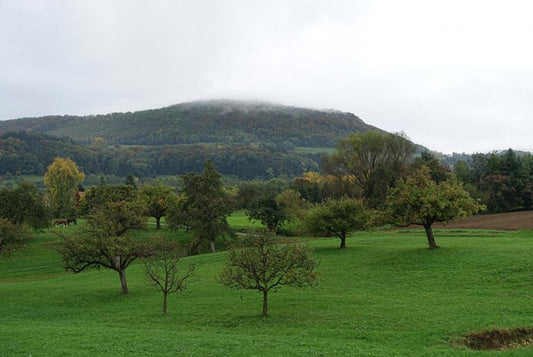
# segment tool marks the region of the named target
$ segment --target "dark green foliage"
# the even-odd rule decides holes
[[[32,238],[33,233],[30,229],[23,225],[14,223],[10,220],[5,218],[0,218],[0,255],[8,255],[14,251],[20,248]]]
[[[275,196],[281,193],[286,187],[286,183],[284,180],[277,178],[279,179],[271,179],[267,181],[258,181],[248,182],[241,185],[239,187],[236,198],[236,209],[246,209],[250,203],[259,197]]]
[[[300,193],[302,197],[308,202],[313,203],[318,203],[322,201],[323,197],[323,193],[318,183],[317,182],[313,182],[302,177],[298,177],[293,180],[290,185],[290,188]]]
[[[268,230],[272,232],[277,232],[282,225],[289,219],[289,215],[285,210],[284,204],[279,203],[274,196],[267,196],[259,197],[251,201],[247,207],[246,213],[250,221],[258,220],[269,229]]]
[[[313,285],[317,277],[315,269],[318,264],[312,256],[309,247],[302,244],[281,242],[273,233],[259,232],[243,237],[243,238],[229,250],[226,264],[223,268],[220,278],[222,284],[234,288],[256,290],[263,293],[263,316],[268,315],[268,293],[283,286],[289,286],[300,288]]]
[[[533,155],[529,153],[518,153],[510,149],[502,153],[478,154],[463,157],[455,163],[453,170],[462,181],[472,196],[480,199],[482,203],[486,205],[489,213],[503,212],[521,210],[529,210],[533,208]]]
[[[276,105],[270,103],[220,100],[184,103],[160,109],[83,117],[71,116],[52,116],[37,118],[29,118],[0,122],[0,131],[16,131],[23,130],[46,133],[61,137],[68,137],[83,144],[94,144],[94,137],[102,138],[108,144],[149,145],[168,145],[213,142],[233,142],[237,143],[270,142],[277,146],[283,145],[290,149],[295,146],[324,147],[331,147],[333,143],[353,132],[360,132],[372,128],[353,114],[339,112],[314,110]]]
[[[434,155],[427,151],[423,151],[420,156],[415,159],[411,169],[414,171],[424,166],[428,168],[432,180],[438,183],[445,181],[451,174],[451,170],[447,167],[440,163]]]
[[[45,204],[43,195],[34,185],[27,183],[21,183],[16,189],[0,189],[0,218],[9,219],[12,223],[20,225],[25,224],[37,229],[41,228],[45,228],[50,225],[51,215]]]
[[[0,122],[0,132],[26,131],[31,133],[4,134],[0,139],[0,168],[13,174],[41,174],[57,155],[72,158],[86,174],[104,174],[126,177],[129,173],[139,177],[183,174],[189,172],[201,172],[204,161],[211,160],[224,175],[233,175],[244,179],[269,178],[273,175],[297,176],[306,171],[318,169],[319,155],[294,152],[294,147],[333,147],[337,141],[352,133],[374,129],[351,113],[329,112],[273,105],[268,103],[248,102],[209,101],[182,104],[155,110],[83,117],[69,116],[52,116],[40,118],[28,118]],[[75,140],[79,145],[69,140],[55,138],[48,135]]]
[[[226,218],[233,210],[231,200],[224,190],[220,174],[216,170],[212,162],[207,161],[204,165],[204,169],[201,174],[189,173],[182,176],[183,182],[183,198],[179,203],[176,208],[171,210],[169,214],[173,213],[175,217],[169,217],[169,224],[174,228],[178,228],[182,223],[193,229],[196,240],[191,247],[191,253],[195,253],[200,244],[209,242],[211,251],[215,253],[215,238],[227,235],[231,231]],[[186,216],[186,222],[179,221]]]
[[[146,209],[144,203],[140,200],[124,200],[120,201],[110,201],[97,208],[92,210],[90,214],[87,218],[92,234],[100,237],[113,236],[123,236],[128,230],[135,229],[140,229],[146,227],[146,219],[144,215]]]
[[[135,178],[133,175],[129,174],[124,181],[124,184],[133,187],[135,189],[139,188],[138,187],[136,183]]]
[[[0,175],[4,175],[8,172],[19,175],[43,175],[46,169],[54,160],[58,156],[69,157],[78,164],[81,171],[92,172],[99,172],[100,166],[97,152],[91,149],[75,143],[71,140],[38,133],[33,133],[21,131],[19,132],[5,132],[0,135]]]
[[[122,184],[114,185],[110,185],[102,184],[104,185],[99,185],[92,188],[87,191],[84,197],[84,209],[86,213],[90,213],[94,210],[104,207],[109,202],[118,202],[122,201],[127,202],[134,202],[138,204],[142,201],[140,193],[133,186]]]

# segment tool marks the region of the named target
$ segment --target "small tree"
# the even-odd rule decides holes
[[[263,196],[265,197],[260,197],[250,202],[246,209],[246,213],[250,221],[254,221],[258,220],[272,232],[277,232],[282,225],[287,221],[289,217],[282,204],[279,203],[274,196]]]
[[[309,232],[315,234],[334,234],[341,240],[340,247],[343,250],[346,246],[346,236],[351,231],[368,229],[372,224],[372,214],[364,206],[362,202],[352,199],[344,198],[337,200],[333,199],[317,205],[310,209],[304,220],[304,225]]]
[[[418,224],[424,227],[430,249],[437,249],[432,229],[433,222],[445,222],[469,216],[484,208],[469,196],[455,176],[451,175],[444,180],[438,183],[432,180],[429,168],[423,166],[406,179],[400,179],[396,187],[390,190],[387,200],[389,211],[397,226],[407,226],[411,224]]]
[[[234,288],[257,290],[263,293],[263,316],[268,315],[268,295],[269,291],[285,286],[300,288],[312,285],[318,276],[315,270],[318,264],[311,255],[311,251],[306,245],[293,243],[281,244],[278,238],[272,233],[263,232],[259,234],[247,235],[228,252],[227,262],[220,276],[222,284]]]
[[[190,265],[186,268],[180,268],[181,254],[177,242],[172,242],[165,238],[157,238],[152,243],[151,250],[153,254],[144,260],[144,264],[146,275],[150,284],[159,289],[163,294],[163,314],[167,314],[167,298],[170,293],[178,293],[186,288],[186,281],[192,276],[195,269],[195,265]]]
[[[137,182],[136,184],[135,177],[131,174],[129,174],[124,181],[124,184],[128,186],[130,186],[135,189],[138,189]]]
[[[145,224],[144,212],[146,208],[139,196],[124,196],[123,185],[118,185],[115,193],[112,186],[106,186],[104,191],[109,194],[108,199],[111,201],[103,202],[96,199],[103,193],[93,192],[90,214],[88,218],[88,228],[85,236],[64,236],[61,251],[63,258],[65,269],[78,273],[89,268],[98,268],[102,267],[116,271],[119,275],[123,294],[127,294],[128,290],[125,272],[128,266],[137,259],[151,254],[145,243],[131,239],[125,235],[131,229],[143,228]]]
[[[55,215],[57,216],[66,215],[71,215],[74,213],[75,205],[75,196],[79,186],[83,182],[85,175],[81,172],[79,172],[75,162],[68,158],[57,157],[54,161],[48,168],[44,176],[44,182],[47,186],[51,204]]]
[[[128,288],[125,271],[136,259],[148,255],[146,246],[141,242],[135,241],[125,236],[103,237],[99,236],[95,236],[83,239],[78,237],[68,236],[64,236],[60,251],[63,258],[65,269],[75,273],[79,273],[90,268],[95,268],[99,269],[101,267],[115,271],[118,273],[120,279],[122,294],[128,294]]]
[[[156,218],[156,229],[161,229],[161,218],[167,214],[167,211],[170,205],[177,200],[177,196],[172,190],[171,188],[164,186],[160,183],[155,186],[143,186],[141,189],[141,194],[145,201],[147,210],[146,213],[150,216]]]
[[[8,219],[0,218],[0,255],[8,255],[12,252],[20,248],[32,238],[32,231],[25,226],[18,224],[14,223]]]
[[[284,210],[288,216],[288,221],[293,221],[300,218],[304,216],[311,204],[303,198],[300,192],[296,191],[292,189],[286,189],[281,193],[276,196],[276,200],[284,209]]]
[[[33,184],[25,183],[21,183],[16,189],[0,189],[0,218],[4,218],[8,219],[13,223],[19,225],[25,224],[37,229],[42,228],[47,228],[50,224],[50,213],[45,204],[43,194]]]

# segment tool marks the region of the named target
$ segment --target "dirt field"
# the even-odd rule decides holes
[[[441,224],[435,224],[433,228],[464,229],[482,229],[505,230],[510,230],[533,229],[533,211],[523,211],[521,212],[517,212],[485,215],[477,216],[452,222],[445,225]]]

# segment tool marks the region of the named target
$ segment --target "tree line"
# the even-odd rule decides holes
[[[510,149],[502,153],[476,154],[458,160],[453,166],[453,171],[465,185],[465,189],[474,197],[478,199],[487,206],[487,211],[491,213],[505,212],[523,210],[531,210],[533,206],[533,155],[529,153],[518,153]]]
[[[48,135],[25,132],[14,132],[0,135],[0,175],[42,175],[57,156],[68,157],[75,161],[80,169],[87,175],[112,175],[122,177],[130,175],[143,178],[165,175],[177,175],[189,172],[200,172],[206,160],[212,161],[223,175],[234,176],[246,180],[275,176],[280,177],[296,177],[306,171],[318,169],[318,156],[312,154],[298,153],[267,143],[248,145],[236,143],[212,143],[153,146],[134,145],[130,146],[98,144],[91,146],[83,146],[65,138],[56,138]]]

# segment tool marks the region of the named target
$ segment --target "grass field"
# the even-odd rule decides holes
[[[227,219],[227,220],[230,225],[233,229],[239,230],[243,230],[263,227],[263,226],[260,222],[256,221],[254,221],[250,222],[244,211],[234,211]]]
[[[261,317],[261,295],[255,292],[230,290],[217,283],[216,278],[225,257],[225,252],[186,258],[185,261],[198,263],[197,275],[187,291],[169,298],[169,316],[161,315],[161,294],[146,285],[140,263],[127,269],[130,294],[122,297],[117,274],[106,270],[92,271],[75,275],[63,271],[55,246],[58,238],[51,232],[41,234],[24,250],[9,258],[0,257],[0,356],[353,356],[533,356],[533,347],[499,352],[476,352],[461,346],[456,340],[467,332],[492,327],[532,326],[533,312],[533,231],[508,232],[473,230],[436,230],[436,241],[442,248],[429,252],[422,229],[398,231],[360,233],[348,239],[346,251],[337,250],[339,242],[334,238],[314,239],[309,241],[319,262],[320,279],[318,287],[299,290],[284,288],[271,295],[269,307],[270,317]]]

